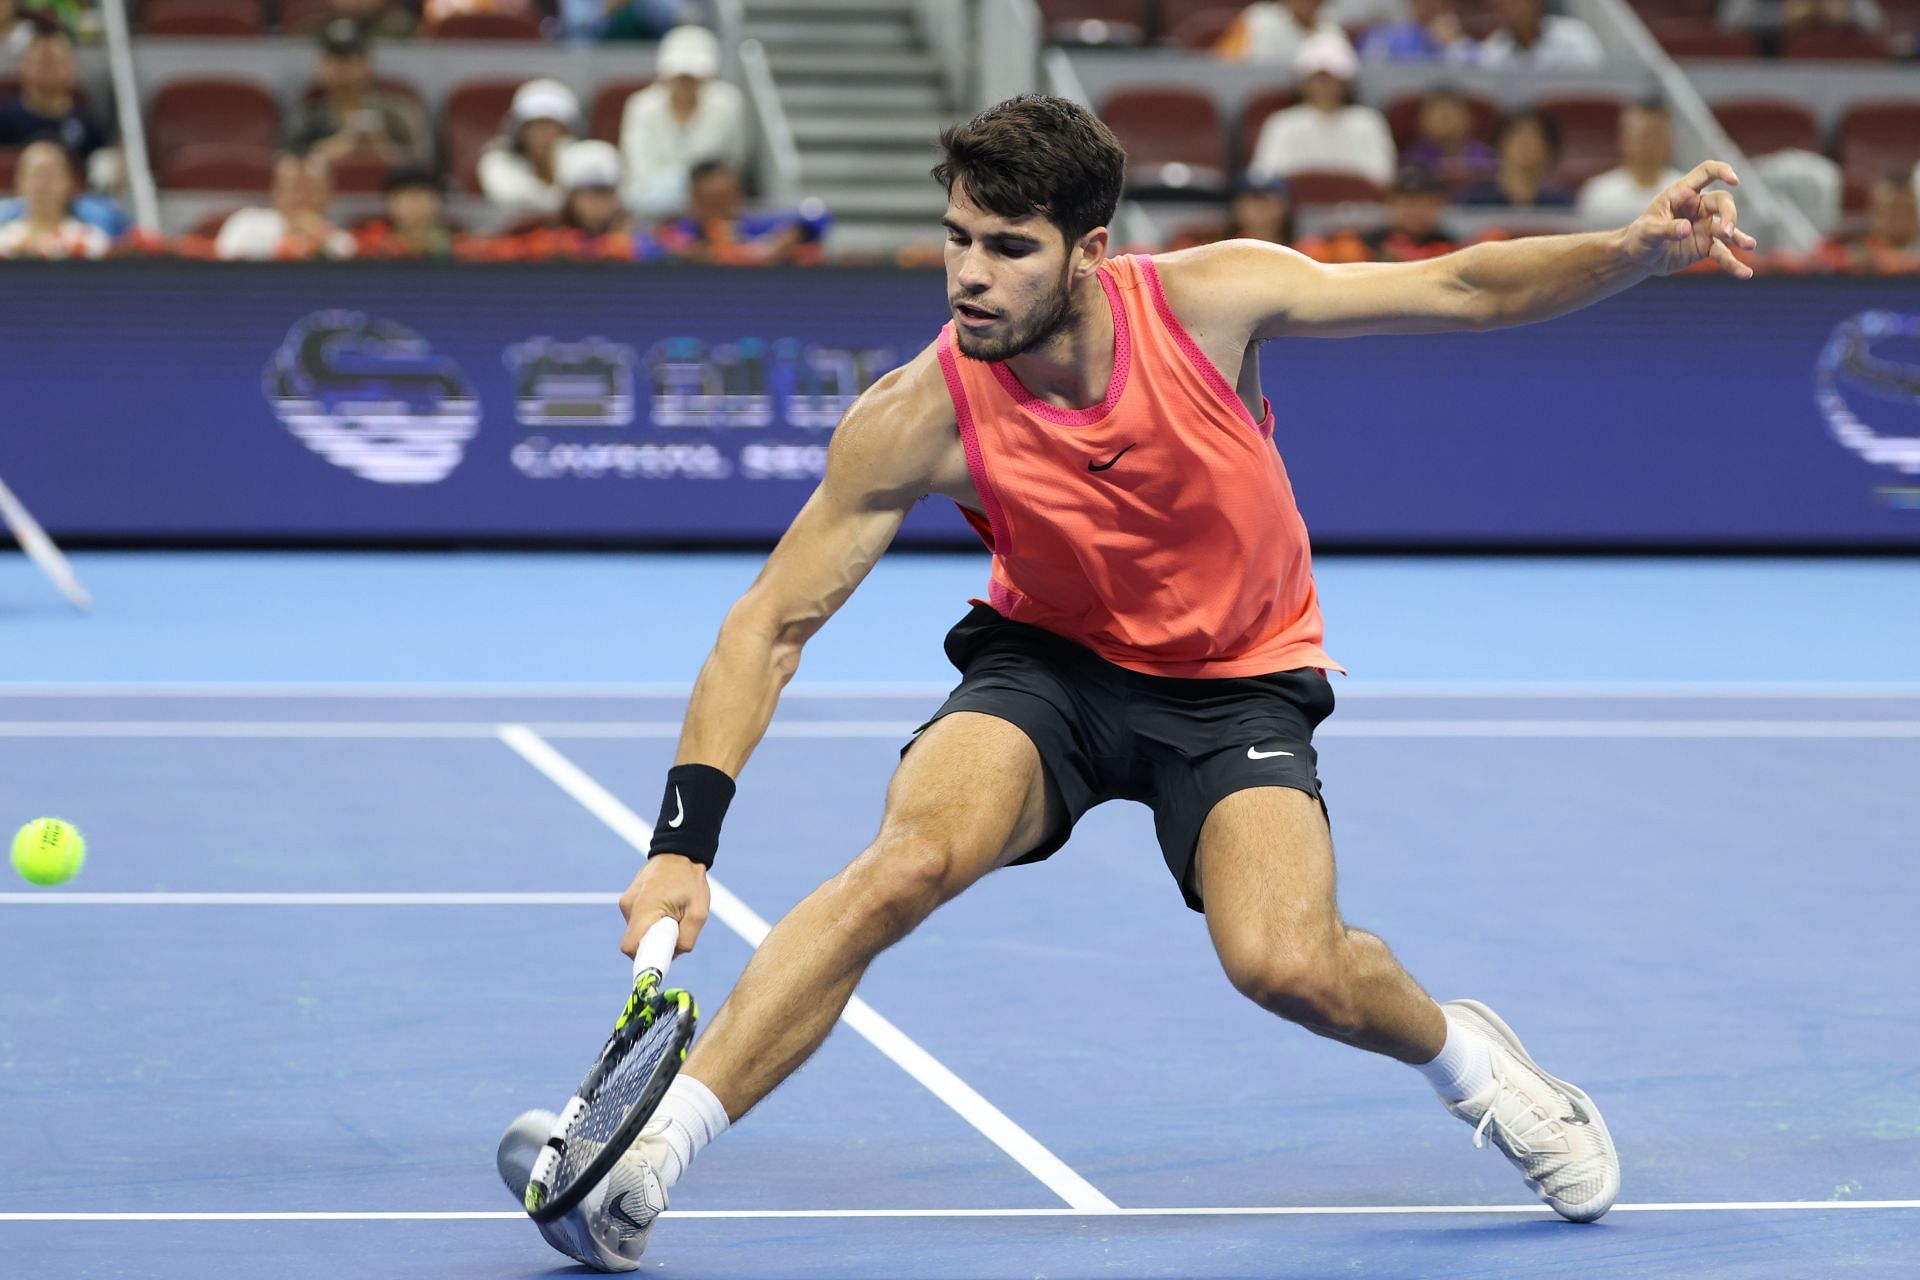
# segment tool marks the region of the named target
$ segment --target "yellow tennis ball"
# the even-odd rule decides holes
[[[86,855],[85,840],[76,828],[58,819],[42,818],[28,823],[16,833],[11,845],[11,860],[16,871],[29,882],[43,886],[57,885],[70,879],[80,871]]]

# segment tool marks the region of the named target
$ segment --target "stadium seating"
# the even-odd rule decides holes
[[[617,144],[626,102],[635,93],[649,86],[653,82],[651,77],[613,79],[603,82],[596,87],[589,110],[589,133],[591,137]]]
[[[1770,98],[1723,99],[1712,106],[1714,114],[1733,141],[1750,156],[1760,156],[1787,149],[1797,149],[1817,152],[1822,150],[1818,125],[1811,111],[1803,105],[1788,99]]]
[[[265,26],[259,0],[144,0],[139,9],[141,28],[145,35],[195,37],[258,37],[264,34]]]
[[[520,14],[483,12],[450,15],[428,28],[423,29],[423,34],[437,39],[503,41],[536,41],[542,39],[541,27],[537,20]]]
[[[467,81],[454,87],[445,101],[441,154],[451,181],[457,190],[478,195],[477,164],[486,143],[498,133],[521,80],[516,78]]]
[[[1396,147],[1403,150],[1419,137],[1419,121],[1424,94],[1415,90],[1394,98],[1385,108],[1384,115],[1391,130]],[[1493,99],[1482,95],[1469,93],[1465,95],[1470,118],[1472,136],[1490,144],[1495,141],[1501,117],[1500,104]]]
[[[253,144],[212,141],[187,142],[175,147],[157,176],[160,184],[170,190],[187,191],[264,191],[271,185],[274,160],[273,148]]]
[[[1842,115],[1835,132],[1834,156],[1848,177],[1869,181],[1886,173],[1909,173],[1920,160],[1920,99],[1857,102]]]
[[[1108,97],[1100,112],[1129,155],[1129,187],[1137,192],[1173,189],[1200,191],[1224,191],[1228,183],[1228,160],[1221,121],[1212,97],[1202,91],[1175,85],[1146,85],[1117,90]]]
[[[1577,184],[1619,164],[1619,117],[1625,104],[1617,94],[1570,93],[1539,96],[1534,105],[1553,121],[1561,133],[1561,158],[1558,172],[1563,181]]]
[[[1233,155],[1235,172],[1244,171],[1250,163],[1264,122],[1274,113],[1298,103],[1299,95],[1293,88],[1276,88],[1262,91],[1251,96],[1242,109],[1237,129]]]
[[[1374,202],[1380,200],[1381,192],[1371,180],[1352,172],[1336,171],[1303,171],[1290,176],[1291,194],[1296,204],[1306,206],[1356,202]]]
[[[1752,32],[1722,27],[1709,19],[1689,17],[1660,17],[1648,19],[1649,29],[1668,54],[1675,58],[1739,59],[1757,57],[1759,52],[1758,40]]]
[[[1203,50],[1213,48],[1239,18],[1239,7],[1214,7],[1191,12],[1167,30],[1163,38],[1164,43],[1194,49]]]
[[[15,173],[21,148],[15,147],[0,147],[0,191],[10,192],[13,190]]]
[[[1891,53],[1882,38],[1871,32],[1856,28],[1834,27],[1805,29],[1786,33],[1781,42],[1781,57],[1788,59],[1840,60],[1887,62]]]
[[[268,169],[278,133],[278,108],[271,93],[252,81],[220,77],[194,77],[171,80],[155,93],[150,111],[148,145],[157,180],[162,187],[181,185],[174,174],[184,148],[204,144],[223,146],[229,151],[195,153],[185,181],[204,191],[207,171],[252,172],[253,160],[243,160],[240,149],[253,148],[265,152]]]
[[[279,0],[278,8],[279,24],[282,31],[288,34],[302,34],[316,27],[334,12],[331,0]]]

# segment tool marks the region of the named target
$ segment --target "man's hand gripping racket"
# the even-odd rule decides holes
[[[620,1163],[657,1108],[684,1059],[696,1027],[698,1011],[689,993],[663,987],[679,932],[679,922],[667,917],[649,927],[635,953],[633,989],[601,1053],[543,1139],[524,1185],[523,1205],[551,1244],[585,1264],[603,1270],[626,1270],[636,1266],[654,1218],[665,1205],[665,1195],[650,1169]],[[513,1190],[529,1146],[539,1138],[530,1128],[546,1118],[544,1113],[530,1113],[510,1128],[501,1143],[499,1168]]]

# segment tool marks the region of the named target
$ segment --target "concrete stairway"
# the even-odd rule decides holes
[[[821,198],[836,217],[829,245],[836,252],[890,253],[904,244],[939,240],[944,195],[927,173],[937,157],[936,136],[954,117],[936,60],[915,23],[912,0],[745,0],[745,35],[762,43],[800,155],[802,195]]]

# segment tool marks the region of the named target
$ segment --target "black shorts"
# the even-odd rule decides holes
[[[1311,733],[1335,707],[1331,684],[1320,670],[1309,668],[1245,678],[1189,679],[1144,675],[1107,662],[1092,651],[1043,629],[1005,619],[986,605],[978,605],[946,636],[945,651],[963,679],[918,733],[945,715],[964,710],[994,716],[1020,728],[1037,747],[1046,774],[1048,829],[1039,845],[1014,863],[1042,861],[1064,845],[1081,814],[1110,799],[1134,799],[1152,808],[1163,857],[1191,909],[1202,910],[1192,869],[1201,828],[1214,806],[1234,792],[1256,787],[1285,786],[1322,799]]]

